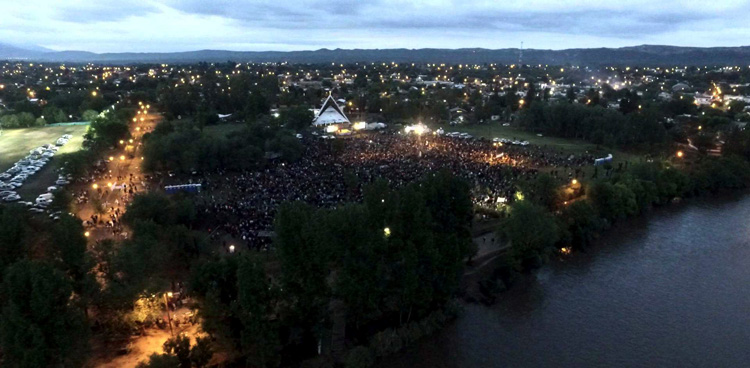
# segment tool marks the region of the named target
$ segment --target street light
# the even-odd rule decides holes
[[[90,234],[87,230],[85,233],[84,231],[84,236],[87,237],[91,236],[90,235]]]
[[[576,185],[578,183],[577,179],[572,179],[571,183],[572,185]]]
[[[387,238],[388,237],[391,235],[391,231],[389,227],[385,227],[384,230],[384,234]]]
[[[125,156],[123,155],[121,155],[120,158],[121,161],[124,161],[125,160]]]
[[[94,190],[98,189],[98,184],[94,183],[92,186],[92,187]]]
[[[234,245],[230,245],[229,247],[229,251],[230,253],[234,253],[235,249],[235,246]]]
[[[683,158],[684,154],[684,152],[680,150],[681,151],[677,151],[676,156],[679,158]]]

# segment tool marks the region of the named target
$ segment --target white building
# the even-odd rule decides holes
[[[337,124],[350,124],[349,120],[342,110],[333,98],[329,95],[313,120],[311,125],[318,127],[322,127]]]

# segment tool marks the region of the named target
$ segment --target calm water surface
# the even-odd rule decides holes
[[[479,367],[750,367],[750,195],[737,195],[732,198],[698,200],[656,211],[649,216],[618,227],[599,240],[594,250],[552,262],[502,295],[495,306],[466,305],[464,314],[451,326],[382,364],[386,368]]]

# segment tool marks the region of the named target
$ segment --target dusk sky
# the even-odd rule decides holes
[[[251,50],[310,50],[322,48],[455,48],[472,47],[495,48],[519,47],[522,40],[525,48],[552,49],[587,47],[614,47],[654,44],[686,46],[731,46],[750,45],[750,1],[727,1],[611,0],[601,1],[565,0],[486,1],[476,0],[425,0],[411,1],[389,0],[253,0],[104,0],[76,1],[44,0],[34,1],[0,0],[0,42],[42,46],[56,50],[84,50],[98,52],[148,51],[183,51],[201,49]]]

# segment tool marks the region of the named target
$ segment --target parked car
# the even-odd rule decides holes
[[[4,201],[9,202],[16,201],[20,199],[20,196],[17,194],[11,194],[13,195],[6,196],[2,198]]]

